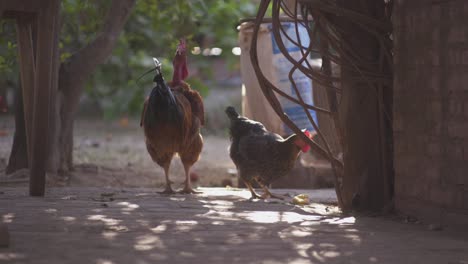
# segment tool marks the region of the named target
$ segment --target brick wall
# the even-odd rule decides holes
[[[414,215],[428,222],[434,222],[449,226],[460,225],[468,226],[468,22],[468,0],[396,0],[394,8],[395,71],[394,88],[395,200],[397,209],[404,213]]]

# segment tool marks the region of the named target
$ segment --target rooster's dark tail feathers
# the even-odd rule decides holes
[[[183,116],[181,110],[175,97],[171,90],[167,85],[164,80],[160,71],[155,77],[156,86],[153,89],[150,94],[144,120],[143,121],[145,126],[149,127],[153,127],[157,121],[164,122],[168,122],[179,125],[182,123]]]

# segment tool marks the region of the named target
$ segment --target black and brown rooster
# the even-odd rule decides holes
[[[200,132],[200,128],[204,123],[204,107],[202,98],[198,92],[193,89],[183,80],[188,76],[185,41],[181,40],[179,45],[173,62],[174,70],[173,78],[171,82],[166,83],[161,72],[161,66],[156,59],[156,74],[154,78],[156,85],[152,90],[149,96],[145,101],[140,124],[144,129],[146,147],[153,161],[164,169],[166,180],[166,187],[162,193],[167,194],[174,194],[169,177],[169,170],[171,161],[175,154],[179,155],[184,167],[186,179],[184,188],[179,193],[198,193],[191,187],[190,169],[194,163],[198,160],[203,146],[203,140]]]

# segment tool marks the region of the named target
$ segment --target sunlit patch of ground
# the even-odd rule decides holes
[[[32,198],[27,195],[27,188],[4,188],[0,197],[0,226],[6,226],[11,238],[8,248],[0,248],[0,262],[33,264],[76,263],[99,263],[103,264],[134,263],[351,263],[467,263],[468,257],[466,237],[448,234],[444,231],[433,232],[421,225],[409,224],[382,218],[342,215],[334,205],[326,204],[334,190],[324,190],[317,192],[302,190],[275,190],[283,194],[307,193],[313,203],[305,206],[296,206],[287,201],[271,200],[263,201],[257,200],[249,201],[249,191],[232,188],[200,188],[203,194],[163,196],[158,194],[151,188],[49,188],[45,198]]]

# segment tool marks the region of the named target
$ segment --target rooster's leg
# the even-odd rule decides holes
[[[165,166],[164,165],[164,169],[166,181],[166,186],[164,190],[164,191],[158,193],[163,194],[173,194],[175,193],[173,189],[171,187],[172,182],[169,178],[169,164]]]
[[[264,191],[265,192],[261,195],[261,199],[265,199],[269,198],[269,197],[278,199],[282,200],[286,199],[283,197],[278,195],[272,194],[266,186],[260,181],[256,178],[256,180],[260,186],[261,186]]]
[[[194,191],[191,184],[190,173],[189,173],[191,165],[185,165],[184,163],[184,168],[186,176],[186,179],[184,183],[184,188],[178,193],[187,194],[197,194],[202,192]]]

